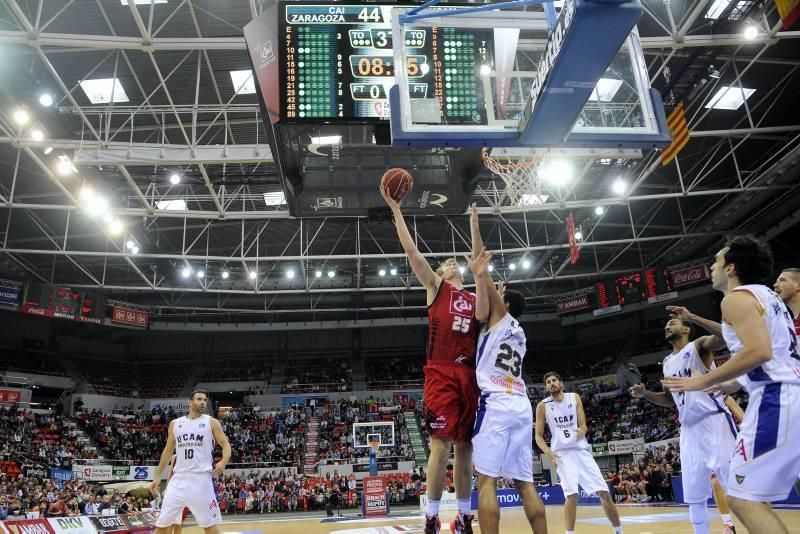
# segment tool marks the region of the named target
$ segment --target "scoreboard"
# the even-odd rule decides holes
[[[64,286],[57,286],[35,282],[29,282],[26,286],[24,295],[20,309],[25,313],[42,316],[73,320],[97,324],[102,324],[105,311],[105,300],[103,296],[93,292],[79,290]]]
[[[559,313],[569,313],[578,311],[585,308],[602,309],[608,308],[618,305],[625,305],[643,301],[672,291],[672,286],[666,269],[654,268],[648,268],[642,271],[623,275],[613,279],[597,281],[592,288],[586,290],[586,306],[577,307],[566,304],[574,299],[574,297],[563,300],[559,306]]]
[[[281,117],[281,121],[351,121],[389,120],[388,92],[394,81],[395,66],[391,5],[332,3],[295,3],[281,2],[279,8]],[[440,121],[452,124],[480,124],[486,120],[483,92],[483,82],[478,70],[483,65],[492,63],[493,31],[489,29],[434,27],[407,27],[403,36],[407,53],[405,64],[411,100],[432,100],[436,97]]]

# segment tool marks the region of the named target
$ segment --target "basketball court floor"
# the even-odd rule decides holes
[[[414,508],[403,511],[393,512],[389,518],[378,521],[358,518],[354,512],[343,512],[344,517],[331,520],[317,514],[284,514],[277,516],[263,516],[250,518],[226,517],[220,531],[227,533],[256,534],[262,533],[301,534],[383,534],[422,533],[422,516]],[[621,505],[620,510],[625,534],[692,534],[687,507],[665,506]],[[578,506],[576,534],[611,533],[610,525],[599,506]],[[501,511],[501,533],[522,534],[531,531],[521,509],[507,509]],[[552,534],[564,533],[563,507],[559,506],[547,506],[548,531]],[[791,533],[800,533],[800,507],[779,510],[778,514]],[[723,526],[715,509],[711,509],[711,533],[721,533]],[[199,527],[184,528],[184,533],[195,534],[203,532]],[[749,533],[744,527],[737,526],[737,534]],[[442,532],[449,532],[448,525],[443,525]],[[481,532],[476,520],[475,531]],[[446,514],[443,519],[451,520]]]

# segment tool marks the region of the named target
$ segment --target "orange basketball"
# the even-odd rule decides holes
[[[391,168],[384,173],[381,182],[381,187],[388,190],[389,196],[398,202],[404,199],[407,194],[413,189],[413,178],[405,169],[399,168]]]

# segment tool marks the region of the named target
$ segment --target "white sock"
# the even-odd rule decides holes
[[[733,524],[733,522],[732,518],[730,514],[721,514],[721,517],[724,523],[727,524]]]
[[[471,499],[457,499],[457,505],[459,513],[466,515],[470,515],[471,511]]]
[[[618,526],[620,527],[614,527],[614,534],[623,534],[623,531],[622,526]]]
[[[566,534],[574,534],[574,531],[566,531]]]
[[[440,500],[428,500],[426,508],[426,514],[431,517],[438,516],[439,512],[440,504]]]

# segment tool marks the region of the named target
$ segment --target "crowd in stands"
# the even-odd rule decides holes
[[[680,474],[681,470],[679,450],[677,443],[673,445],[646,448],[644,455],[636,463],[622,465],[619,470],[607,473],[607,479],[613,488],[617,500],[627,502],[668,502],[674,499],[672,488],[672,475]]]
[[[15,461],[31,465],[39,465],[51,467],[70,467],[73,458],[94,458],[95,449],[86,442],[81,442],[73,426],[61,415],[57,413],[42,414],[34,413],[14,407],[0,407],[0,461]]]
[[[220,423],[230,442],[233,453],[231,462],[237,464],[267,462],[274,465],[285,466],[299,465],[303,456],[304,435],[307,417],[305,409],[291,408],[284,408],[280,410],[261,410],[257,407],[245,406],[238,409],[227,412],[220,417]]]
[[[378,458],[390,457],[395,461],[413,460],[413,453],[404,416],[399,406],[391,400],[370,398],[363,401],[355,400],[344,400],[326,405],[320,415],[319,426],[320,439],[319,446],[320,453],[319,464],[349,463],[368,457],[369,449],[363,447],[366,443],[366,437],[354,444],[353,423],[378,422],[394,422],[394,446],[379,448]],[[390,443],[391,433],[388,426],[384,428],[386,434],[381,437],[381,443]],[[361,448],[354,446],[362,444]]]
[[[421,389],[424,381],[423,371],[424,359],[421,355],[417,357],[410,356],[394,357],[374,357],[365,359],[365,366],[367,385],[368,389],[387,389],[416,387]]]
[[[159,458],[165,444],[169,422],[179,416],[171,407],[167,410],[154,408],[150,411],[143,409],[118,411],[110,414],[96,410],[76,412],[75,417],[78,424],[97,445],[98,449],[97,456],[104,459],[131,460],[138,464]]]
[[[353,382],[352,377],[352,370],[349,359],[345,358],[336,359],[332,358],[317,358],[290,362],[284,370],[284,381],[281,388],[282,393],[336,392],[352,391]]]

